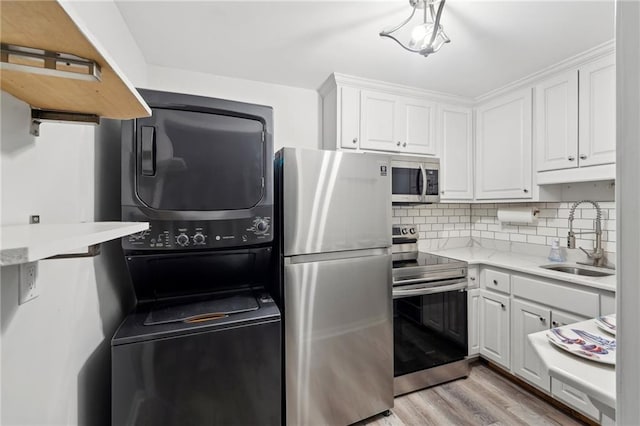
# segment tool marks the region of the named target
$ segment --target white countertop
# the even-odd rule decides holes
[[[528,335],[529,340],[541,360],[548,370],[550,376],[555,378],[572,387],[587,394],[594,404],[608,416],[614,419],[616,399],[616,379],[615,366],[592,361],[575,356],[555,346],[547,340],[546,330]],[[566,329],[576,328],[602,335],[606,334],[597,328],[593,319],[561,327]]]
[[[69,251],[115,239],[146,230],[150,225],[146,222],[89,222],[87,223],[57,224],[37,224],[4,226],[0,228],[0,266],[11,265],[40,260]]]
[[[616,292],[616,274],[604,277],[596,277],[582,276],[540,268],[540,265],[547,265],[552,263],[545,257],[525,254],[490,248],[471,246],[472,247],[451,248],[432,250],[427,251],[431,253],[466,261],[471,265],[478,264],[509,269],[515,271],[563,281],[609,291]]]

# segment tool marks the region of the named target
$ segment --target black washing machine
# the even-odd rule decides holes
[[[281,425],[282,358],[281,314],[267,291],[274,279],[272,265],[273,170],[272,111],[269,107],[195,96],[146,90],[139,91],[152,109],[152,117],[122,122],[122,220],[150,222],[149,230],[122,239],[122,245],[137,299],[137,307],[124,320],[112,339],[112,425]]]

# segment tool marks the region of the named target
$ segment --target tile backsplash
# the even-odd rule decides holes
[[[559,202],[555,203],[480,204],[436,204],[415,206],[393,205],[393,223],[417,224],[420,240],[428,240],[467,237],[498,240],[550,246],[554,238],[559,238],[562,247],[567,247],[568,220],[569,212],[573,202]],[[616,237],[615,202],[599,202],[602,213],[603,247],[605,251],[615,253]],[[497,214],[498,207],[508,209],[518,207],[534,207],[541,210],[533,224],[521,224],[498,221]],[[595,229],[594,222],[596,211],[590,203],[583,203],[577,207],[574,217],[574,232],[591,232]],[[595,236],[591,234],[576,235],[576,245],[589,249],[593,247]]]
[[[407,206],[403,205],[393,205],[393,220],[394,224],[413,224],[417,225],[419,235],[419,239],[442,239],[460,237],[471,237],[472,230],[471,215],[471,205],[467,204],[436,204],[412,205]]]

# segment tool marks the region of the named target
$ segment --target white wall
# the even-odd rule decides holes
[[[316,149],[320,147],[320,130],[321,98],[316,91],[287,86],[219,76],[171,68],[148,65],[147,70],[147,88],[151,89],[193,94],[272,106],[274,110],[274,146],[276,151],[282,147],[303,147]]]
[[[0,302],[2,392],[0,424],[34,425],[109,424],[110,400],[110,338],[133,300],[119,244],[117,240],[103,246],[103,254],[95,258],[39,261],[38,283],[40,297],[18,306],[18,266],[1,267]],[[28,134],[30,111],[28,105],[3,92],[1,106],[1,225],[28,223],[29,214],[39,214],[43,223],[63,223],[111,219],[119,221],[119,141],[118,128],[109,122],[100,127],[69,124],[42,124],[40,137],[36,138]]]
[[[617,181],[616,187],[618,204],[617,219],[619,225],[618,248],[621,258],[617,273],[617,308],[619,329],[618,333],[619,349],[617,356],[617,396],[616,419],[618,425],[637,425],[640,421],[640,405],[637,398],[640,393],[640,364],[637,357],[640,352],[640,314],[638,308],[640,304],[640,225],[638,218],[640,211],[640,193],[638,184],[640,180],[640,146],[638,142],[640,138],[640,29],[638,24],[640,20],[640,3],[636,1],[625,1],[617,0],[616,5],[617,27]]]
[[[66,11],[78,25],[88,29],[101,48],[100,50],[107,53],[109,57],[109,62],[116,65],[132,83],[135,86],[143,86],[146,82],[146,63],[143,55],[122,17],[118,8],[113,0],[62,0],[61,2]]]
[[[0,425],[35,425],[110,424],[110,338],[126,312],[132,307],[134,299],[119,241],[102,244],[102,254],[96,258],[40,261],[37,284],[40,289],[40,297],[18,306],[18,266],[0,268],[0,408]],[[0,95],[0,196],[1,200],[0,223],[4,225],[28,223],[29,214],[40,214],[43,223],[56,223],[120,219],[120,143],[118,123],[106,120],[98,127],[63,124],[43,124],[39,139],[29,135],[29,106],[2,91]],[[146,63],[113,1],[65,1],[63,6],[81,28],[88,29],[107,55],[135,86],[146,85]]]

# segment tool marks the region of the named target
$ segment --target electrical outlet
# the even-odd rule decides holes
[[[37,262],[26,263],[20,264],[19,291],[19,304],[25,303],[39,296],[39,290],[37,286],[38,264]]]

